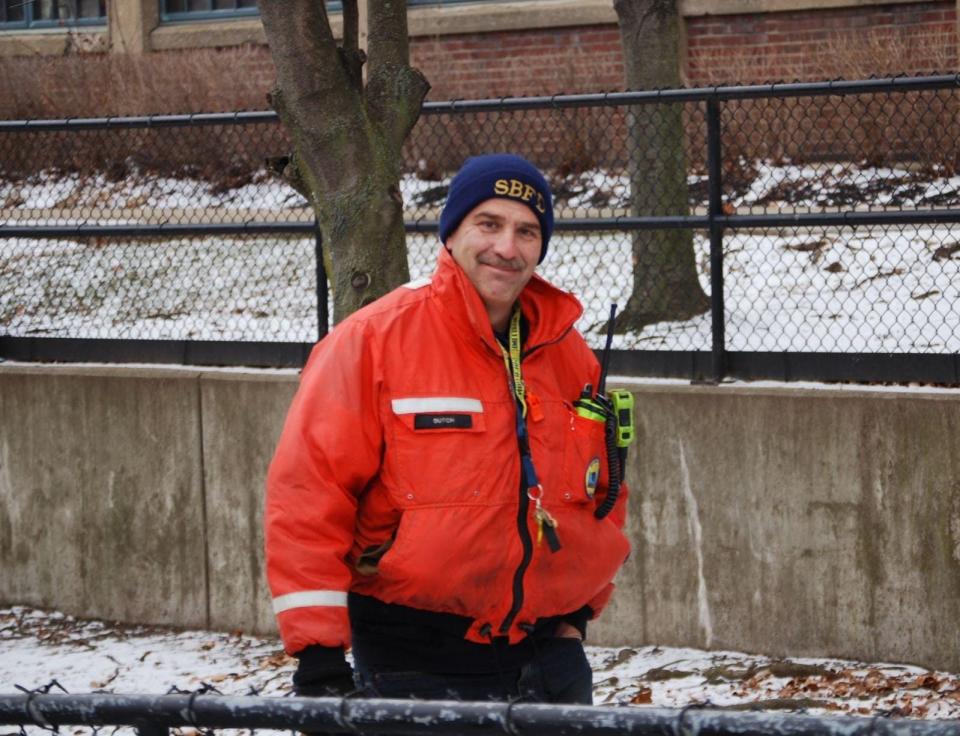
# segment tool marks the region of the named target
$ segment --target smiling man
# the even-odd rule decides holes
[[[492,199],[483,203],[470,212],[447,239],[446,244],[456,262],[476,289],[487,310],[494,329],[500,331],[506,330],[514,303],[534,272],[542,249],[542,236],[539,221],[525,205],[505,199]]]
[[[493,154],[469,159],[452,181],[441,219],[438,267],[432,277],[405,285],[344,320],[316,346],[306,366],[268,475],[265,523],[268,577],[284,647],[299,660],[293,688],[301,695],[343,694],[357,687],[371,696],[499,701],[519,697],[548,702],[591,703],[592,676],[582,648],[588,620],[598,615],[612,594],[612,578],[630,550],[622,531],[626,494],[623,488],[612,513],[598,521],[593,512],[606,496],[608,474],[602,424],[580,417],[571,406],[586,384],[597,385],[599,364],[573,325],[583,310],[577,300],[534,274],[546,255],[553,227],[552,198],[547,182],[535,166],[516,155]],[[355,672],[346,663],[345,651],[352,646]]]

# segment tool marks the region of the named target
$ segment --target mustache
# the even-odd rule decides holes
[[[481,254],[477,259],[479,263],[486,265],[509,270],[518,271],[522,270],[524,263],[519,259],[505,259],[493,254]]]

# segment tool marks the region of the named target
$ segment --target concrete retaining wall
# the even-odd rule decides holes
[[[902,392],[877,390],[648,386],[634,386],[638,404],[639,446],[629,470],[635,491],[629,530],[637,548],[620,577],[621,589],[597,633],[603,640],[622,644],[637,641],[755,651],[773,654],[842,656],[878,661],[906,661],[956,670],[960,667],[957,623],[960,619],[960,392]]]
[[[636,549],[618,578],[619,594],[590,634],[592,643],[690,645],[788,655],[824,655],[917,663],[960,671],[956,624],[960,615],[960,391],[907,391],[745,386],[695,387],[677,383],[625,383],[637,396],[639,425],[628,476],[632,486],[630,533]],[[264,474],[297,381],[294,372],[17,365],[3,363],[0,367],[0,601],[58,608],[74,614],[143,622],[268,632],[274,628],[262,567],[261,503]]]
[[[0,365],[0,601],[58,608],[74,614],[130,621],[264,632],[274,631],[262,560],[262,491],[266,470],[296,386],[296,375],[288,371],[204,371],[188,369]]]

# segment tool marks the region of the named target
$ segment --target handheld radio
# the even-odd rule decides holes
[[[600,520],[610,513],[616,502],[624,475],[627,449],[635,437],[635,404],[633,395],[627,390],[613,390],[606,393],[606,381],[617,306],[615,302],[611,307],[605,346],[602,355],[599,381],[595,393],[591,384],[586,384],[578,399],[573,402],[576,413],[586,419],[603,423],[605,430],[605,439],[610,480],[607,496],[595,511],[595,517]]]

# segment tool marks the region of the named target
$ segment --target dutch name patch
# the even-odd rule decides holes
[[[435,413],[428,414],[424,413],[420,413],[414,415],[414,429],[418,430],[441,429],[467,429],[472,428],[472,418],[469,414]]]

